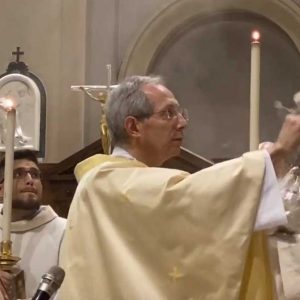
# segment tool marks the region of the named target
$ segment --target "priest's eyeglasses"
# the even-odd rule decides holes
[[[176,118],[180,115],[187,121],[189,121],[189,117],[187,109],[178,106],[178,107],[173,106],[175,107],[170,107],[157,112],[155,112],[151,115],[159,115],[162,119],[167,120],[172,120]]]
[[[41,172],[36,168],[21,168],[23,167],[14,169],[13,174],[13,178],[16,179],[25,179],[28,173],[29,174],[32,179],[40,179],[41,177]]]

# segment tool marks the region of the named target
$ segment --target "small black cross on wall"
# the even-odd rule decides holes
[[[13,51],[12,54],[15,55],[16,55],[16,62],[19,62],[20,56],[25,54],[24,53],[23,51],[20,51],[20,47],[17,47],[17,51]]]

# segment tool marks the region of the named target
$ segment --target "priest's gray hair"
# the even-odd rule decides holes
[[[125,119],[129,116],[133,116],[138,119],[143,119],[149,117],[153,114],[153,107],[143,90],[143,86],[150,84],[163,84],[161,77],[151,76],[132,76],[125,79],[117,88],[113,90],[106,104],[106,115],[109,131],[114,145],[123,145],[127,143],[128,135],[124,127]]]

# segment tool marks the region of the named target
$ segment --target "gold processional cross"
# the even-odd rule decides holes
[[[101,141],[104,154],[110,154],[111,148],[111,140],[109,134],[104,108],[106,101],[110,95],[111,90],[117,87],[119,85],[111,85],[111,65],[109,64],[106,66],[107,70],[107,85],[83,85],[71,86],[72,91],[83,91],[87,95],[93,100],[100,102],[101,109],[100,128]]]

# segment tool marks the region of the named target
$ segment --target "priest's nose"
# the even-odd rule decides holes
[[[178,119],[177,128],[179,129],[183,129],[187,126],[188,122],[188,121],[182,114],[178,114]]]
[[[26,185],[27,184],[33,184],[33,179],[31,174],[29,173],[31,172],[27,172],[25,178]]]

